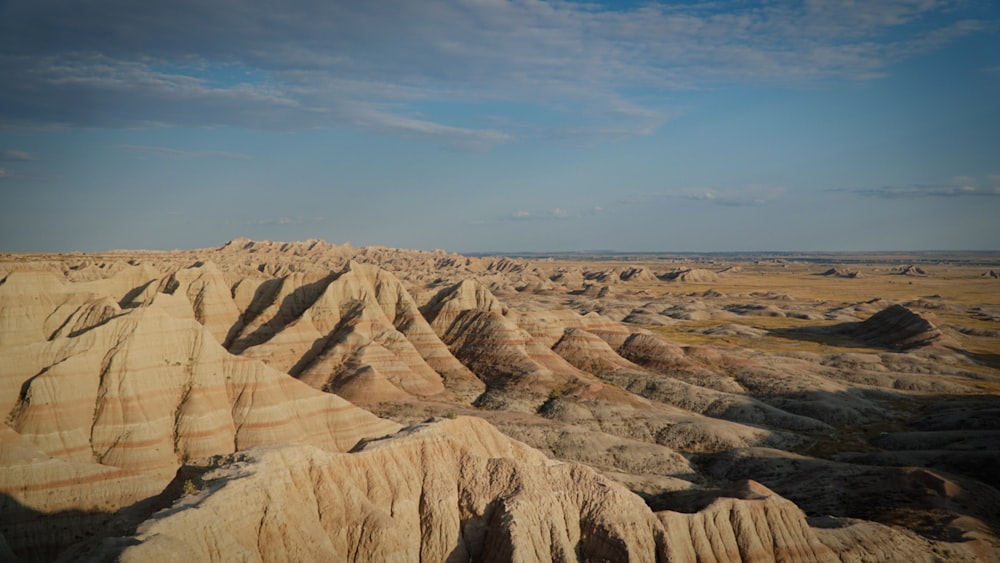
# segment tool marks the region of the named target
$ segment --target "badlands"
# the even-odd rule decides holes
[[[1000,282],[1000,254],[833,255],[576,255],[484,257],[309,241],[286,243],[237,239],[217,248],[188,251],[117,251],[98,254],[0,254],[0,560],[21,561],[846,561],[1000,561]]]

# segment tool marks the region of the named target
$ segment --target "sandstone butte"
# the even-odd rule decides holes
[[[3,263],[0,275],[0,469],[0,560],[249,561],[334,560],[399,561],[784,561],[975,560],[994,555],[995,539],[976,513],[961,517],[962,541],[924,537],[899,527],[843,516],[807,517],[801,508],[758,482],[741,478],[722,488],[705,485],[688,459],[674,451],[753,452],[753,446],[792,447],[814,433],[829,433],[845,418],[869,419],[878,415],[831,367],[795,357],[767,362],[737,347],[680,346],[647,330],[601,314],[546,306],[544,296],[555,290],[571,296],[585,281],[584,273],[521,261],[331,245],[321,241],[274,243],[242,239],[205,251],[96,258],[53,257]],[[853,336],[893,348],[949,344],[934,324],[913,311],[890,308],[858,326]],[[379,417],[354,403],[406,418],[406,409],[452,409],[484,416],[453,416],[403,424]],[[959,499],[976,487],[920,469],[928,495]],[[696,492],[700,502],[654,508],[630,490]],[[646,268],[608,269],[608,280],[651,284],[662,283]],[[793,398],[775,403],[748,392],[766,385]],[[831,394],[824,406],[794,396],[807,389]],[[719,280],[691,269],[686,281]],[[533,445],[571,461],[557,461]]]

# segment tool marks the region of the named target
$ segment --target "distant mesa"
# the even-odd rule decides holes
[[[773,305],[747,304],[731,304],[724,307],[725,310],[741,316],[750,316],[773,317],[779,318],[786,316],[785,312]]]
[[[237,237],[223,244],[218,250],[235,250],[237,251],[247,249],[253,247],[254,241],[245,237]]]
[[[241,237],[230,240],[216,250],[223,251],[259,253],[281,253],[299,256],[311,253],[329,252],[337,249],[350,250],[351,246],[347,243],[341,247],[319,239],[309,239],[305,241],[285,242],[278,242],[266,240],[260,241],[255,241],[245,237]]]
[[[588,281],[609,282],[616,278],[617,278],[613,270],[587,270],[582,273],[583,279]]]
[[[585,283],[583,288],[579,290],[576,290],[569,292],[573,295],[579,295],[592,298],[603,298],[609,296],[611,293],[611,288],[606,285],[602,285],[587,283]]]
[[[623,271],[619,274],[619,278],[623,281],[654,281],[658,278],[651,271],[644,267],[631,267]]]
[[[684,269],[677,271],[664,273],[660,276],[660,280],[676,282],[701,283],[709,283],[718,282],[720,279],[718,274],[710,270],[702,269]]]
[[[917,266],[913,265],[908,265],[899,272],[899,275],[912,276],[927,276],[928,274],[925,270]]]
[[[794,299],[788,293],[782,292],[773,291],[763,292],[755,292],[757,291],[749,293],[751,297],[769,299],[769,300],[786,301],[791,301]]]
[[[920,298],[903,303],[904,306],[913,309],[936,310],[953,310],[957,308],[953,305],[939,299],[941,297],[929,296],[926,298]]]
[[[934,345],[955,344],[935,325],[933,316],[928,313],[918,313],[902,305],[895,304],[875,314],[852,330],[851,336],[865,342],[895,350],[910,350]]]
[[[983,272],[982,277],[986,278],[995,279],[1000,279],[1000,272],[999,272],[995,270],[990,270],[984,273]]]
[[[831,268],[818,275],[823,276],[853,279],[865,277],[860,271],[854,271],[843,268]]]
[[[486,267],[487,271],[508,274],[520,272],[527,269],[527,264],[524,262],[514,260],[504,257],[491,262]]]
[[[571,268],[567,269],[561,268],[549,277],[552,282],[558,282],[568,286],[573,285],[578,285],[582,284],[585,278],[582,272],[577,268]]]

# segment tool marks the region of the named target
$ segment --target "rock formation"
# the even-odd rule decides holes
[[[177,318],[156,298],[147,306],[120,311],[116,305],[45,276],[11,274],[0,288],[0,320],[9,335],[36,335],[32,343],[13,336],[0,341],[0,405],[10,426],[4,426],[3,476],[0,488],[20,508],[13,514],[75,510],[111,510],[133,502],[164,485],[185,460],[279,442],[305,442],[334,451],[350,449],[362,438],[393,432],[399,425],[375,417],[338,397],[315,390],[256,361],[229,355],[207,328],[193,319]],[[19,550],[37,539],[7,534],[12,522],[4,518],[3,529],[13,549]],[[48,314],[38,312],[39,304],[48,306]]]
[[[936,325],[929,313],[922,314],[897,304],[880,311],[853,329],[850,333],[854,338],[879,346],[895,350],[907,350],[934,345],[954,344]]]
[[[619,277],[622,281],[656,281],[657,278],[653,272],[644,267],[630,267],[620,272]]]
[[[863,277],[860,271],[854,270],[850,270],[841,267],[839,268],[831,268],[818,275],[829,277],[833,277],[855,279]]]
[[[670,272],[661,275],[660,279],[667,281],[681,282],[704,283],[718,282],[720,278],[717,273],[710,270],[702,269],[683,269],[678,271]]]
[[[488,388],[541,395],[547,394],[551,389],[585,376],[548,348],[535,341],[531,335],[503,315],[504,309],[497,298],[485,288],[473,281],[463,281],[438,295],[424,310],[430,324],[456,357],[485,382]]]
[[[998,554],[995,477],[988,469],[1000,451],[995,407],[997,307],[982,281],[982,256],[974,265],[941,267],[948,275],[912,284],[876,275],[859,284],[828,284],[810,275],[815,262],[733,260],[754,272],[720,279],[711,269],[673,271],[678,282],[714,280],[720,291],[656,282],[650,272],[692,259],[527,260],[332,244],[317,240],[287,243],[242,239],[208,250],[0,257],[0,559],[313,559],[437,559],[830,560],[989,560]]]
[[[743,481],[724,493],[702,509],[692,513],[664,511],[657,514],[665,529],[670,561],[800,561],[837,562],[842,560],[818,538],[817,531],[810,528],[802,511],[792,503],[780,497],[762,485],[752,481]]]
[[[82,548],[74,556],[94,560],[116,557],[124,561],[195,560],[199,561],[248,560],[520,561],[524,560],[675,561],[731,561],[744,560],[840,561],[822,540],[825,530],[812,529],[800,509],[757,483],[745,482],[693,514],[663,511],[655,514],[630,491],[583,466],[553,462],[533,450],[500,434],[485,423],[473,418],[413,426],[390,438],[365,443],[350,454],[334,454],[306,446],[269,446],[213,458],[181,472],[166,497],[182,494],[173,505],[138,524],[132,537]],[[839,538],[838,549],[858,549],[863,537]],[[185,494],[180,479],[191,484]]]

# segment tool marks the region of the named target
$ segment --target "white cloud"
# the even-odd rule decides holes
[[[463,149],[482,150],[519,138],[526,125],[499,113],[493,102],[529,104],[538,111],[567,118],[541,132],[539,136],[611,140],[656,132],[672,113],[669,103],[648,94],[738,81],[792,83],[828,78],[873,79],[885,74],[890,65],[985,28],[983,23],[966,17],[960,4],[933,0],[809,0],[803,3],[721,4],[700,2],[672,5],[646,3],[629,10],[613,10],[594,4],[563,1],[386,0],[378,2],[291,0],[278,9],[263,0],[225,2],[69,2],[56,11],[43,3],[13,0],[0,9],[0,101],[0,126],[129,126],[158,124],[290,129],[353,127],[395,135],[420,137]],[[448,105],[464,105],[472,117],[455,118]]]
[[[29,161],[34,159],[32,155],[24,151],[14,150],[0,150],[0,161]]]
[[[548,210],[533,211],[523,210],[518,210],[501,219],[505,221],[532,221],[555,220],[564,220],[577,218],[581,216],[578,212],[559,207],[556,207]]]
[[[505,143],[512,139],[511,135],[497,130],[489,129],[470,129],[445,125],[427,120],[386,113],[373,108],[368,108],[354,112],[356,123],[364,128],[407,136],[415,136],[436,139],[456,148],[478,151],[487,150],[495,145]]]
[[[274,218],[259,219],[253,222],[254,224],[267,226],[282,225],[280,226],[289,225],[300,225],[306,223],[306,219],[301,216],[296,216],[292,217],[286,216],[282,216]]]
[[[181,158],[206,158],[239,159],[243,160],[251,158],[249,156],[241,153],[220,151],[186,151],[163,147],[132,145],[118,145],[114,148],[129,152],[138,153],[143,155],[172,157]]]
[[[635,195],[618,201],[626,205],[647,205],[666,200],[682,200],[729,207],[754,206],[765,205],[775,200],[785,192],[785,188],[769,186],[750,185],[737,188],[731,188],[722,190],[710,188],[687,188]]]
[[[711,201],[718,200],[719,196],[713,190],[709,189],[696,188],[692,189],[683,190],[679,192],[670,194],[664,194],[664,197],[702,201]]]
[[[851,190],[852,193],[868,197],[876,197],[886,199],[902,199],[936,197],[1000,197],[1000,187],[982,188],[971,185],[959,185],[923,185],[901,186],[888,186],[872,189],[863,189]]]

